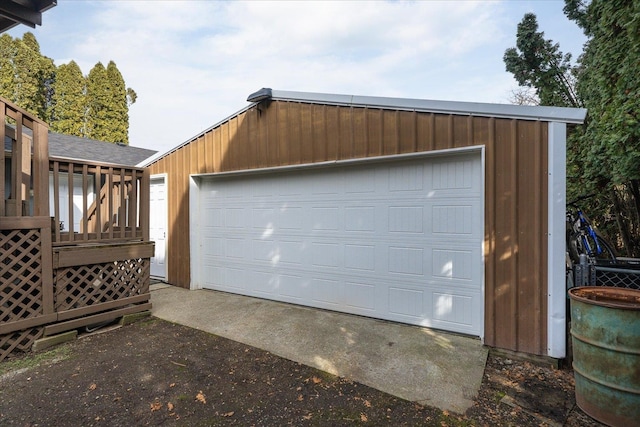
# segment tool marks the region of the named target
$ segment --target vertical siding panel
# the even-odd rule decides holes
[[[301,164],[301,103],[289,103],[288,110],[288,127],[287,125],[288,133],[286,141],[289,151],[289,160],[288,164]]]
[[[198,166],[198,147],[201,143],[203,138],[202,136],[193,141],[187,145],[189,153],[189,167],[188,169],[189,173],[199,173]]]
[[[399,117],[399,153],[410,153],[416,151],[416,113],[411,111],[401,111],[398,113]]]
[[[511,252],[513,255],[511,265],[511,276],[509,280],[512,284],[513,290],[510,295],[511,299],[510,306],[514,308],[513,318],[515,321],[512,328],[516,340],[510,345],[517,349],[519,326],[518,310],[519,302],[518,287],[519,289],[520,246],[518,230],[519,230],[518,190],[519,176],[518,152],[519,148],[518,121],[513,118],[510,122],[510,132],[512,144],[511,156],[512,174],[509,182],[511,195],[510,201],[512,214],[510,222],[511,228],[510,233],[512,237]]]
[[[433,142],[432,138],[433,120],[433,115],[431,114],[418,113],[416,119],[416,132],[417,136],[416,147],[416,151],[420,152],[425,151],[431,151]]]
[[[440,150],[450,148],[450,118],[449,120],[450,115],[444,115],[438,114],[434,116],[435,125],[434,146],[434,150]]]
[[[448,118],[447,125],[448,129],[447,134],[448,132],[448,137],[447,148],[454,148],[454,115],[449,113]]]
[[[240,114],[240,115],[230,120],[230,149],[234,154],[235,169],[247,169],[252,154],[248,146],[248,141],[246,133],[243,129],[245,118],[245,114]]]
[[[470,126],[470,116],[450,116],[453,118],[451,120],[452,130],[450,131],[452,135],[452,144],[450,148],[455,148],[466,147],[472,145],[471,131]]]
[[[278,144],[278,107],[279,101],[271,104],[269,108],[266,110],[267,126],[267,134],[268,142],[267,146],[268,152],[268,166],[270,167],[279,165],[278,155],[279,151]]]
[[[226,122],[220,126],[221,138],[222,165],[221,170],[224,171],[228,171],[236,169],[235,159],[231,148],[230,131],[230,123]]]
[[[238,123],[239,117],[234,117],[228,121],[226,128],[228,132],[228,141],[227,156],[230,160],[229,164],[233,171],[234,170],[244,169],[243,164],[243,158],[245,154],[243,148],[241,141],[239,140],[238,129]]]
[[[328,139],[326,129],[327,129],[326,116],[326,106],[313,104],[312,107],[312,122],[313,162],[321,162],[327,160],[327,143]]]
[[[353,107],[338,107],[339,115],[339,145],[338,150],[340,159],[348,159],[353,157],[353,132],[352,115]]]
[[[223,167],[224,154],[225,154],[223,147],[222,135],[221,128],[219,127],[214,130],[213,139],[213,156],[214,172],[221,172]]]
[[[288,130],[289,122],[288,123],[289,116],[290,102],[277,102],[277,130],[278,152],[278,160],[277,165],[284,165],[289,164],[290,158],[290,153],[289,134]]]
[[[247,161],[247,168],[252,169],[260,167],[260,157],[258,141],[257,116],[255,107],[245,112],[244,116],[245,118],[241,130],[245,135],[248,154],[250,152],[250,157]]]
[[[326,114],[327,157],[326,160],[334,160],[338,159],[339,151],[339,139],[340,135],[339,130],[339,112],[338,107],[328,106],[327,105],[325,114]]]
[[[210,173],[214,172],[214,148],[213,135],[215,131],[211,130],[204,135],[203,148],[203,153],[204,173]]]
[[[313,134],[312,104],[300,104],[300,128],[301,126],[300,142],[301,154],[300,159],[301,163],[312,163],[314,159]]]
[[[516,164],[518,169],[517,196],[518,267],[517,318],[517,350],[532,353],[538,353],[540,331],[538,322],[540,307],[540,302],[538,296],[539,278],[539,260],[537,255],[540,249],[539,222],[540,205],[539,168],[539,142],[535,137],[535,122],[516,122],[517,130],[517,141]]]
[[[516,274],[517,257],[514,230],[514,220],[516,216],[514,186],[516,172],[514,159],[516,142],[512,134],[512,121],[503,119],[496,120],[495,168],[495,230],[496,240],[495,255],[496,267],[495,276],[495,311],[496,333],[496,346],[511,349],[515,348],[516,340],[516,329],[514,324],[517,315],[515,301],[517,295],[514,281]]]
[[[392,111],[382,110],[383,128],[383,155],[393,155],[398,153],[399,145],[398,136],[399,138],[397,111]]]
[[[206,173],[206,160],[205,153],[206,137],[211,132],[208,132],[199,138],[197,149],[197,167],[198,173]]]
[[[268,121],[262,109],[265,108],[261,106],[260,109],[256,108],[253,115],[255,119],[256,133],[256,150],[258,158],[257,162],[259,167],[266,167],[268,164]]]
[[[485,234],[484,246],[485,266],[485,343],[491,346],[496,346],[496,301],[497,297],[496,274],[496,199],[496,150],[495,119],[477,119],[480,120],[486,120],[487,129],[485,147]]]
[[[368,128],[367,123],[367,111],[362,108],[355,108],[351,109],[353,116],[353,157],[356,158],[366,157],[367,155]]]
[[[367,151],[369,156],[380,156],[383,152],[383,136],[384,134],[382,117],[383,111],[379,109],[367,109],[367,123],[368,143]]]
[[[247,153],[247,157],[244,161],[245,168],[249,169],[253,169],[257,167],[257,148],[255,144],[255,139],[252,134],[252,119],[253,111],[245,111],[242,115],[239,125],[238,131],[241,136],[242,134],[243,145],[246,147],[244,151]]]

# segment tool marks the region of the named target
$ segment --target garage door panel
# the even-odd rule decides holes
[[[202,247],[193,270],[194,281],[205,287],[424,326],[436,327],[474,335],[480,335],[482,320],[482,244],[483,234],[482,180],[479,154],[452,157],[330,169],[223,179],[206,179],[200,182],[197,214],[200,228],[193,243],[194,247]]]

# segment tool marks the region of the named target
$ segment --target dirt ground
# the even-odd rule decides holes
[[[490,355],[481,388],[474,405],[464,414],[455,414],[403,400],[363,385],[276,356],[265,351],[206,333],[150,317],[131,325],[85,336],[46,352],[18,357],[0,363],[0,426],[141,426],[150,425],[195,426],[235,425],[244,426],[344,426],[348,425],[403,426],[538,426],[543,425],[600,426],[575,406],[573,377],[571,372]]]

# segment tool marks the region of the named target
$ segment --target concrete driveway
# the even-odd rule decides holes
[[[201,330],[268,351],[274,354],[369,386],[404,399],[460,413],[469,408],[480,387],[488,352],[478,339],[445,333],[435,330],[255,298],[208,290],[189,290],[161,284],[151,286],[152,314],[159,318]]]

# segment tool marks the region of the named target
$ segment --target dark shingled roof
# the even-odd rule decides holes
[[[109,163],[127,166],[135,166],[156,153],[156,151],[125,145],[106,142],[51,132],[48,133],[49,149],[49,156],[56,157],[80,160],[101,163]],[[11,148],[10,138],[5,138],[5,150],[10,152]],[[25,133],[31,134],[30,130],[25,129]]]
[[[49,140],[49,155],[52,157],[60,157],[91,161],[102,163],[112,163],[129,166],[134,166],[158,152],[157,151],[124,145],[100,141],[73,136],[49,132],[48,136]]]

